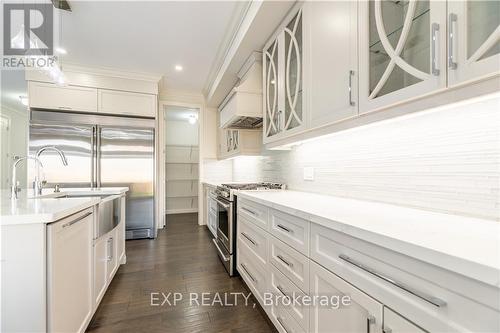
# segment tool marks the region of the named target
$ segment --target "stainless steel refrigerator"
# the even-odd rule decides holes
[[[56,153],[46,152],[41,156],[44,174],[48,187],[58,184],[62,187],[117,187],[126,186],[130,188],[126,198],[126,239],[149,238],[156,238],[155,213],[155,126],[154,119],[106,116],[31,110],[29,141],[29,154],[34,155],[39,148],[46,146],[56,146],[65,152],[69,165],[64,167]],[[32,166],[29,170],[29,179],[33,179],[35,170]]]

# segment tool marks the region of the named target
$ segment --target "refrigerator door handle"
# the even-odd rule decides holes
[[[97,130],[96,139],[97,142],[96,147],[96,184],[99,189],[101,186],[101,135],[102,131],[100,126],[97,126]]]
[[[96,130],[96,126],[92,126],[91,145],[91,188],[94,188],[95,186],[95,171],[96,173],[95,167],[96,159],[97,161],[95,154],[95,148]]]

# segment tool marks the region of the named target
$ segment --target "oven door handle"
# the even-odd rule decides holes
[[[223,260],[227,262],[228,260],[229,262],[230,258],[225,256],[223,252],[219,246],[216,239],[215,238],[211,240],[213,241],[213,242],[219,252],[219,253],[223,259]]]
[[[215,199],[215,201],[226,209],[228,209],[232,206],[231,205],[223,202],[218,199]]]

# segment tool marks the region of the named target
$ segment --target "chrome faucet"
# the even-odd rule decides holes
[[[16,199],[18,198],[18,194],[21,190],[19,183],[17,180],[17,167],[19,163],[25,160],[31,159],[35,161],[37,165],[37,167],[42,167],[43,169],[43,166],[41,162],[38,158],[39,157],[24,156],[26,157],[21,157],[17,158],[13,164],[12,169],[12,178],[11,193],[11,197],[12,199]]]
[[[46,151],[54,151],[58,153],[64,166],[67,166],[68,164],[66,157],[63,151],[53,146],[46,146],[41,148],[35,153],[35,158],[39,160],[41,154]],[[43,164],[42,166],[41,163],[37,165],[36,176],[35,180],[33,184],[33,188],[35,193],[35,197],[37,195],[41,195],[42,193],[44,183],[40,178],[40,171],[41,167],[43,170]]]

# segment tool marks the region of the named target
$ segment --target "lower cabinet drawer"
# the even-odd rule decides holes
[[[306,257],[286,244],[272,236],[268,239],[270,243],[269,258],[270,263],[277,267],[280,271],[303,291],[308,292],[309,288],[309,264],[310,260]]]
[[[270,233],[277,238],[286,243],[308,257],[309,253],[310,222],[276,210],[271,210],[269,214],[270,216]]]
[[[271,319],[275,325],[279,333],[306,333],[307,331],[302,328],[295,320],[287,310],[283,307],[277,306],[273,306],[270,311]]]
[[[309,306],[301,305],[306,294],[301,290],[276,268],[272,265],[269,265],[270,269],[269,286],[269,291],[277,302],[282,305],[305,331],[307,331],[309,326]],[[295,298],[298,302],[292,302]]]
[[[251,222],[248,221],[246,217],[240,216],[237,221],[238,224],[237,229],[238,236],[237,241],[245,244],[255,253],[256,259],[260,261],[263,265],[267,264],[268,258],[268,238],[270,237],[266,231],[260,228]]]
[[[313,223],[311,229],[311,259],[383,303],[426,331],[433,332],[456,332],[460,331],[487,332],[500,332],[499,309],[500,289],[480,283],[438,267],[345,234]]]
[[[268,291],[266,272],[267,267],[259,263],[253,252],[244,244],[238,242],[237,251],[237,267],[238,271],[252,292],[264,308],[263,298],[264,300],[264,293]]]
[[[266,231],[268,229],[269,209],[268,207],[259,204],[245,199],[238,199],[238,204],[237,209],[238,213],[238,217],[243,216],[256,225],[257,225]]]

